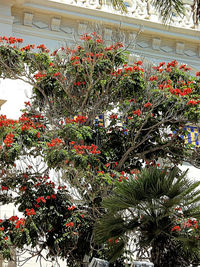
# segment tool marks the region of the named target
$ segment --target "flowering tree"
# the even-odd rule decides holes
[[[168,164],[176,165],[184,160],[198,165],[198,150],[191,145],[186,146],[180,136],[186,134],[183,128],[186,123],[196,124],[200,118],[199,107],[200,72],[193,78],[189,73],[189,68],[185,65],[180,65],[175,61],[167,64],[163,62],[149,70],[142,66],[142,61],[136,61],[132,66],[128,65],[126,53],[121,42],[107,47],[96,33],[84,35],[80,44],[74,50],[64,47],[50,52],[43,44],[38,46],[31,44],[23,46],[23,39],[13,37],[0,39],[0,74],[1,78],[20,79],[33,86],[33,97],[26,105],[23,115],[16,122],[1,115],[0,129],[2,143],[0,153],[1,163],[1,200],[5,203],[14,203],[24,215],[21,219],[16,217],[1,221],[2,251],[4,257],[9,257],[9,247],[24,249],[27,244],[33,249],[33,255],[42,255],[43,250],[47,250],[50,258],[63,257],[73,266],[81,264],[86,256],[102,255],[93,238],[93,228],[96,219],[104,213],[101,203],[102,199],[111,193],[115,184],[123,182],[140,169],[145,161],[154,165],[158,158],[167,159]],[[99,122],[94,122],[96,116],[102,114],[109,116],[105,127],[101,127]],[[57,177],[59,182],[52,181],[52,176]]]

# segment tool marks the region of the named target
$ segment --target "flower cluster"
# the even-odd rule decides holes
[[[132,115],[137,115],[139,117],[141,115],[141,111],[142,110],[138,109],[132,112],[134,114]]]
[[[36,200],[37,203],[43,202],[41,203],[46,203],[46,199],[45,201],[44,197],[38,197]]]
[[[87,121],[87,117],[85,116],[77,115],[79,116],[76,116],[72,119],[66,118],[66,120],[65,120],[67,124],[70,123],[78,123],[82,124],[86,122]]]
[[[34,75],[34,77],[36,80],[40,80],[42,78],[46,77],[46,74],[44,73],[38,72],[38,73]]]
[[[74,145],[73,148],[75,149],[77,154],[85,154],[86,152],[86,151],[91,154],[96,155],[94,154],[98,154],[102,153],[98,150],[97,150],[98,148],[99,147],[93,144],[89,145],[91,146],[78,145]]]
[[[60,140],[62,139],[56,138],[52,140],[51,143],[47,143],[48,148],[49,147],[52,147],[57,146],[61,144],[64,144],[64,141]]]
[[[188,105],[195,105],[200,104],[200,100],[189,100],[187,104]]]
[[[4,138],[4,142],[6,146],[7,147],[11,147],[12,142],[13,144],[14,138],[13,140],[14,136],[12,133],[8,133],[10,134],[7,134],[5,140]]]
[[[0,115],[0,127],[7,127],[15,125],[17,122],[17,120],[7,119],[6,115]]]
[[[153,105],[149,102],[148,101],[145,105],[144,103],[144,107],[147,108],[151,107]]]
[[[21,48],[20,50],[23,51],[30,51],[30,50],[35,48],[35,46],[33,43],[32,45],[28,44],[28,45]]]
[[[24,225],[25,224],[25,220],[26,219],[22,218],[18,220],[17,220],[15,224],[15,228],[17,229]]]
[[[4,37],[0,36],[0,42],[6,41],[7,44],[22,43],[23,43],[24,40],[21,38],[10,37],[2,36]]]
[[[36,214],[34,209],[33,208],[31,209],[25,209],[26,213],[27,216],[34,215]]]

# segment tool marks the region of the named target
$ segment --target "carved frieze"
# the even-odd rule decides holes
[[[188,56],[192,57],[196,56],[196,52],[191,50],[186,50],[184,53]]]
[[[104,38],[106,45],[110,45],[112,42],[112,33],[113,35],[112,29],[108,28],[104,28]]]
[[[104,24],[98,24],[97,30],[94,30],[94,21],[90,22],[81,18],[79,23],[76,18],[70,19],[61,14],[60,16],[52,14],[53,17],[51,18],[43,13],[39,14],[35,10],[32,14],[29,8],[28,11],[23,12],[22,10],[18,10],[14,16],[15,27],[18,27],[20,24],[33,27],[30,31],[40,29],[37,34],[42,34],[42,30],[44,29],[46,33],[50,36],[54,34],[58,35],[60,39],[65,38],[66,42],[73,43],[73,36],[78,38],[77,35],[81,36],[81,35],[95,31],[103,35],[106,45],[110,45],[115,41],[120,41],[126,45],[130,51],[138,50],[139,52],[144,51],[146,55],[153,53],[160,53],[161,57],[165,53],[174,58],[178,57],[183,54],[183,58],[191,58],[199,60],[200,56],[200,45],[197,44],[196,40],[190,44],[190,39],[181,37],[180,42],[177,34],[176,43],[173,36],[170,39],[170,32],[162,35],[157,32],[153,33],[154,36],[145,29],[149,27],[144,25],[145,32],[139,30],[139,27],[135,28],[133,26],[133,32],[131,32],[131,27],[127,28],[125,23],[121,25],[120,29],[112,21],[112,25],[109,21],[108,17]],[[151,0],[127,0],[129,5],[128,9],[134,14],[133,18],[141,19],[141,26],[142,24],[142,19],[152,20],[152,16],[156,16],[155,12],[151,5]],[[97,0],[85,0],[88,4],[89,7],[95,8],[105,6],[105,2]],[[183,18],[180,26],[188,25],[192,28],[191,17]],[[133,56],[130,56],[130,62],[133,62]],[[80,5],[79,1],[77,0],[75,4]],[[190,29],[189,34],[193,34]],[[177,16],[177,22],[179,20]],[[188,13],[189,11],[189,5],[188,8]],[[84,0],[82,0],[83,5]]]
[[[33,21],[33,25],[37,27],[37,28],[44,29],[48,28],[48,24],[41,21],[35,20],[37,21]]]
[[[24,25],[27,26],[32,26],[33,22],[33,14],[31,13],[25,12],[24,15]]]
[[[172,52],[173,51],[173,47],[167,46],[163,46],[162,45],[161,50],[167,53]]]
[[[59,18],[54,18],[56,17],[52,18],[51,23],[51,30],[55,31],[59,31],[60,29],[61,19]]]
[[[184,52],[184,48],[185,44],[182,42],[177,42],[176,45],[176,53],[179,54],[183,54]]]
[[[150,44],[146,42],[142,41],[143,42],[137,42],[137,45],[142,48],[146,48],[150,46]]]
[[[62,26],[60,27],[61,31],[62,31],[68,34],[69,35],[75,34],[74,33],[74,28],[66,26]]]
[[[78,28],[78,33],[79,35],[83,35],[83,34],[87,33],[87,29],[88,25],[85,23],[79,23]]]
[[[155,50],[160,50],[161,40],[160,38],[153,38],[152,41],[152,48]]]

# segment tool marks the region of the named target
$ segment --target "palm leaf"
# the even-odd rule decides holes
[[[118,238],[123,241],[123,246],[126,246],[130,232],[136,234],[139,240],[139,244],[143,247],[149,248],[155,242],[158,237],[173,238],[174,233],[170,231],[174,224],[172,219],[174,215],[174,207],[182,207],[185,216],[200,218],[200,210],[199,206],[200,192],[198,189],[200,182],[192,182],[187,177],[187,172],[181,173],[178,168],[173,168],[168,175],[166,170],[162,170],[155,168],[144,168],[138,176],[137,180],[133,177],[122,183],[117,184],[112,195],[107,198],[103,201],[103,205],[107,210],[107,214],[100,219],[99,220],[96,225],[95,234],[96,242],[101,243],[107,242],[110,238]],[[119,247],[113,247],[110,251],[112,261],[120,252],[125,251],[121,244]]]
[[[159,0],[153,0],[153,4],[159,12],[161,16],[163,21],[166,22],[170,20],[171,20],[172,16],[178,14],[176,15],[183,16],[185,13],[184,4],[182,0],[163,0],[165,1]]]
[[[126,13],[127,12],[127,8],[124,2],[124,0],[110,0],[112,5],[115,9],[119,9],[121,12]]]

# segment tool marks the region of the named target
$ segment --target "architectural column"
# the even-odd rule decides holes
[[[13,24],[14,17],[12,16],[11,15],[12,0],[5,1],[1,0],[0,1],[0,23],[1,35],[10,36],[14,35],[13,34],[12,26]]]

